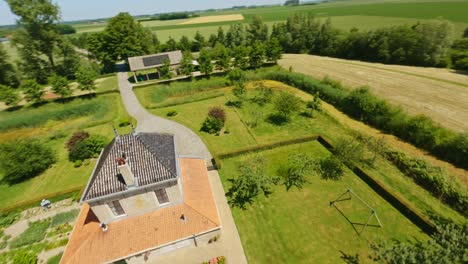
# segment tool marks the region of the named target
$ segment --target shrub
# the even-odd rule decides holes
[[[8,142],[0,145],[0,166],[5,173],[4,180],[11,184],[19,182],[34,177],[38,175],[50,167],[56,160],[55,152],[49,147],[37,140],[31,139],[22,139]]]
[[[47,220],[38,221],[29,223],[29,227],[21,234],[12,240],[10,244],[10,248],[16,248],[27,245],[30,245],[34,243],[42,241],[45,238],[46,232],[50,224],[50,219],[45,219]]]
[[[88,132],[84,131],[78,131],[74,133],[73,134],[68,141],[67,140],[66,146],[69,151],[75,147],[75,145],[82,141],[86,139],[90,136]]]
[[[15,264],[35,264],[37,263],[37,259],[36,255],[32,253],[25,249],[17,251],[12,259],[12,263]]]
[[[119,122],[118,126],[121,127],[126,127],[130,125],[131,123],[128,119],[124,118],[124,119],[119,120]]]
[[[178,113],[176,110],[171,110],[169,111],[168,111],[166,115],[170,117],[176,116]]]
[[[343,167],[343,163],[337,158],[333,156],[330,156],[330,157],[323,159],[319,162],[319,168],[322,178],[325,179],[337,180],[341,178],[342,177],[344,172]]]
[[[223,108],[219,107],[213,107],[209,109],[208,116],[212,117],[213,118],[221,120],[223,124],[225,123],[226,119],[226,114]]]
[[[299,110],[301,106],[301,102],[299,98],[292,94],[284,92],[282,92],[275,98],[274,103],[274,108],[277,113],[282,117],[286,119],[288,119],[291,115]]]
[[[83,162],[81,160],[77,160],[75,161],[74,162],[74,167],[76,168],[81,167]]]
[[[106,138],[100,135],[93,135],[75,145],[70,151],[69,154],[69,159],[72,161],[89,159],[99,154],[106,144]]]
[[[214,134],[220,131],[224,125],[222,121],[219,119],[213,118],[211,117],[207,117],[203,123],[201,128],[200,130],[207,133]]]

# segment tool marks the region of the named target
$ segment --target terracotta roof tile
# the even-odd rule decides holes
[[[85,263],[89,264],[115,261],[168,243],[213,229],[220,226],[217,211],[209,182],[205,161],[198,159],[180,159],[181,170],[184,193],[184,203],[170,207],[160,209],[146,214],[125,219],[108,224],[108,230],[104,233],[99,226],[99,222],[90,209],[89,205],[85,203],[82,209],[69,242],[60,263]],[[183,213],[187,219],[185,223],[179,218]]]

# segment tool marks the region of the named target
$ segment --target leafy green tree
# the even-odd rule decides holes
[[[159,74],[161,78],[166,79],[170,79],[172,76],[171,68],[169,59],[165,59],[163,62],[163,64],[159,69]]]
[[[330,156],[330,157],[320,160],[318,168],[322,178],[325,179],[338,180],[343,176],[344,172],[344,166],[341,160],[337,158],[334,156]]]
[[[307,176],[312,172],[316,165],[315,161],[309,156],[306,154],[301,153],[297,154],[294,154],[288,157],[287,163],[281,165],[278,170],[278,174],[280,178],[285,186],[287,190],[294,186],[300,189],[307,183]]]
[[[64,77],[58,76],[56,75],[51,78],[52,91],[57,94],[61,96],[62,98],[71,95],[72,93],[68,80]]]
[[[199,51],[204,47],[206,46],[206,41],[204,36],[198,31],[197,31],[195,35],[194,40],[195,40],[192,45],[192,51]]]
[[[207,43],[210,47],[214,47],[218,41],[218,38],[216,34],[212,34],[209,36],[208,43]]]
[[[217,35],[217,39],[216,43],[218,43],[224,45],[225,45],[226,42],[225,35],[223,28],[220,26],[219,28],[218,26]]]
[[[299,98],[292,94],[285,92],[281,92],[275,99],[273,103],[274,103],[274,108],[278,115],[285,119],[289,119],[292,114],[299,111],[301,107],[301,101]]]
[[[282,48],[278,40],[274,37],[273,37],[267,42],[266,47],[265,53],[266,59],[267,61],[277,63],[278,60],[281,59],[282,53]]]
[[[468,226],[465,224],[459,225],[452,223],[438,227],[438,231],[432,235],[432,239],[425,241],[418,241],[412,244],[404,242],[395,242],[395,244],[391,244],[384,242],[377,244],[371,244],[371,248],[374,252],[372,259],[379,263],[397,264],[398,263],[412,263],[410,264],[424,263],[457,264],[466,263],[468,259],[467,255],[468,241]]]
[[[61,58],[60,64],[56,68],[56,74],[62,76],[66,77],[68,79],[75,79],[75,74],[78,69],[80,65],[80,58],[75,49],[71,43],[68,39],[64,39],[58,46],[58,53]]]
[[[249,63],[250,47],[242,46],[238,46],[234,47],[232,51],[233,51],[232,57],[234,58],[233,66],[237,67],[241,69],[246,69],[249,67]]]
[[[230,68],[231,58],[229,50],[222,44],[218,42],[212,50],[213,59],[216,60],[215,65],[218,70],[224,71],[229,69]]]
[[[452,46],[451,55],[450,55],[453,67],[453,68],[457,70],[468,71],[468,37],[466,37],[462,39],[456,40]]]
[[[43,172],[56,162],[56,156],[52,149],[35,139],[23,139],[17,140],[9,141],[0,145],[0,166],[5,173],[4,180],[11,184],[23,181],[36,176]]]
[[[108,21],[107,25],[103,32],[92,34],[88,40],[88,50],[93,53],[98,60],[104,65],[104,71],[112,71],[116,62],[120,60],[127,60],[129,57],[141,55],[149,53],[154,49],[153,36],[149,30],[144,28],[138,21],[135,21],[131,15],[127,13],[120,13]]]
[[[200,53],[199,58],[200,69],[202,73],[209,77],[212,71],[213,71],[213,67],[211,53],[208,49],[204,48],[203,48]]]
[[[82,65],[82,67],[81,65],[76,73],[76,79],[79,85],[78,86],[79,89],[85,91],[92,91],[96,89],[95,80],[97,77],[97,75],[95,71],[89,67]]]
[[[233,48],[239,46],[241,46],[245,44],[245,35],[246,35],[243,24],[239,23],[234,23],[236,24],[231,25],[229,29],[226,34],[225,45],[228,47]]]
[[[45,91],[35,80],[27,80],[23,83],[22,87],[25,97],[28,102],[40,102],[42,99],[43,94],[44,96]]]
[[[264,158],[260,157],[256,157],[244,163],[238,165],[238,177],[234,179],[228,179],[231,185],[226,195],[230,204],[233,206],[245,209],[247,203],[250,204],[253,202],[254,198],[261,194],[268,196],[271,192],[271,186],[274,180],[266,174],[266,162]]]
[[[245,72],[240,69],[236,68],[228,72],[227,79],[229,83],[234,85],[233,94],[241,101],[245,100],[246,86],[246,82],[247,80]]]
[[[262,20],[259,16],[255,15],[252,18],[252,22],[248,24],[247,29],[247,42],[251,45],[255,43],[257,41],[262,42],[266,42],[268,39],[268,27]]]
[[[190,51],[185,51],[183,54],[183,55],[180,66],[181,72],[184,75],[189,75],[191,76],[194,70],[194,66],[192,62],[193,59],[192,54]]]
[[[59,33],[59,34],[63,35],[74,34],[76,33],[76,29],[72,26],[67,24],[59,24],[57,25],[57,29]]]
[[[185,35],[183,36],[182,36],[178,44],[178,48],[183,51],[190,51],[191,49],[192,44],[190,40]]]
[[[6,85],[15,88],[19,87],[20,82],[18,76],[18,74],[15,69],[13,65],[8,61],[9,57],[7,53],[4,49],[2,44],[0,44],[0,85]]]
[[[174,39],[170,36],[168,40],[166,41],[164,51],[173,51],[177,50],[177,43],[175,39]]]
[[[8,106],[15,106],[20,100],[18,93],[12,88],[8,86],[2,85],[0,83],[0,101],[5,103]]]
[[[87,138],[77,143],[69,152],[69,159],[72,161],[83,160],[95,157],[99,154],[106,144],[108,139],[100,135],[92,135]]]
[[[351,137],[345,138],[347,137],[341,137],[336,141],[333,153],[337,159],[341,160],[341,162],[351,167],[352,167],[361,163],[371,165],[372,159],[370,159],[366,153],[364,145],[360,142]]]
[[[322,107],[321,100],[319,94],[319,92],[316,92],[314,95],[314,96],[313,100],[308,102],[307,104],[307,108],[310,108],[311,110],[320,112],[322,111]]]
[[[249,60],[250,66],[255,69],[260,67],[264,64],[265,58],[266,49],[264,44],[258,41],[256,41],[252,46],[251,51],[250,49]]]

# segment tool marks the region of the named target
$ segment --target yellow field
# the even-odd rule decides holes
[[[279,64],[286,69],[292,66],[294,71],[309,75],[318,78],[322,78],[327,75],[333,79],[339,80],[347,86],[355,88],[367,85],[378,95],[404,107],[410,114],[424,114],[444,126],[460,132],[468,131],[468,75],[459,74],[447,69],[417,67],[371,63],[308,55],[285,54]]]
[[[229,15],[207,16],[199,17],[191,19],[188,20],[181,23],[179,23],[179,25],[196,24],[205,23],[218,22],[233,21],[244,20],[244,18],[242,14],[231,14]]]

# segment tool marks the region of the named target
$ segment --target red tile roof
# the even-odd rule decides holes
[[[131,217],[108,224],[108,230],[103,232],[95,215],[90,209],[89,204],[84,204],[67,247],[61,260],[62,264],[77,263],[85,263],[89,264],[115,261],[125,257],[140,253],[153,248],[219,227],[220,223],[209,181],[205,161],[200,159],[180,159],[184,199],[184,203],[154,211],[143,215]],[[183,213],[187,219],[185,223],[179,218]]]

